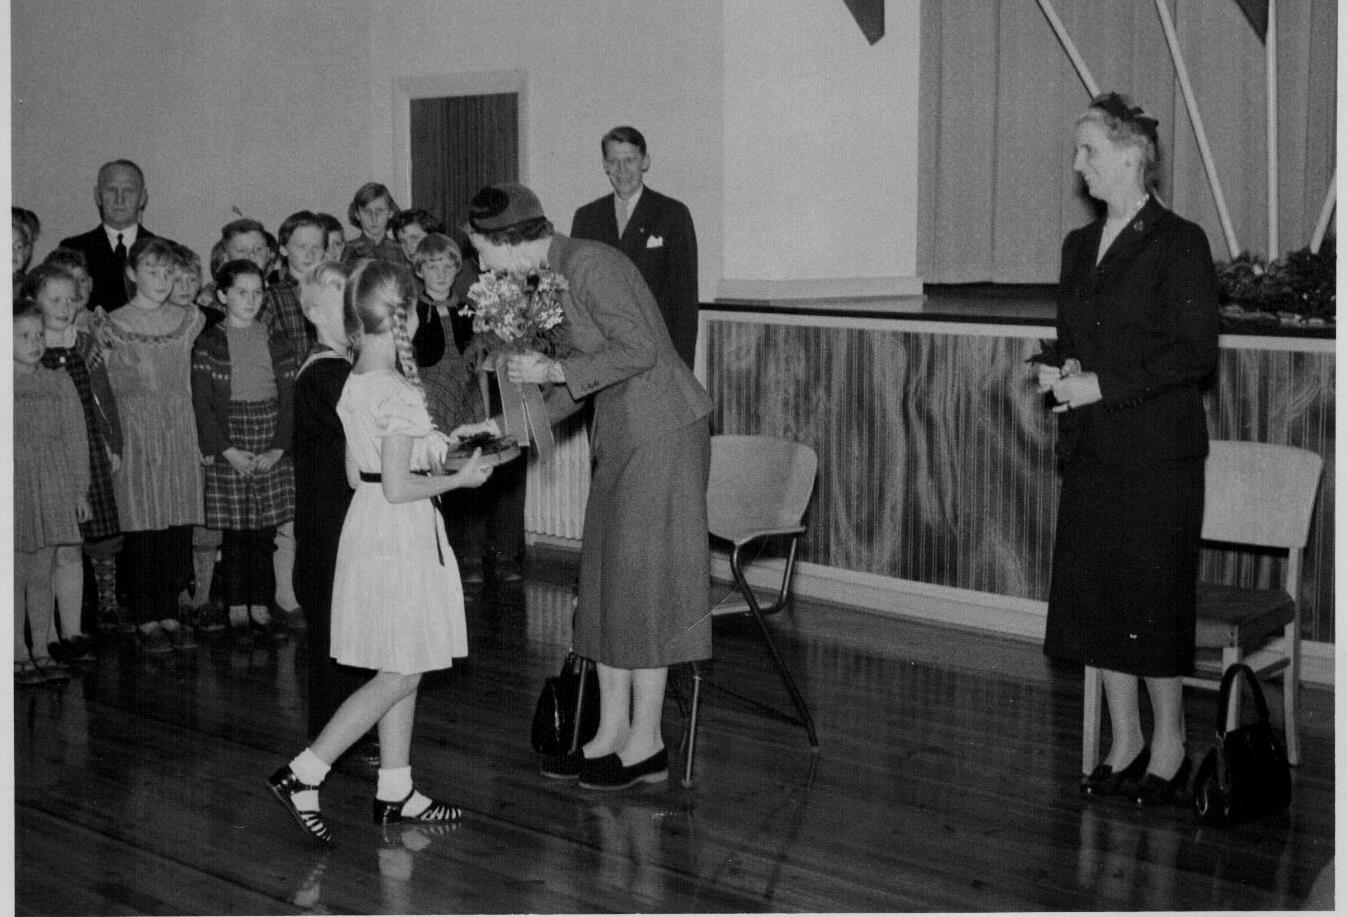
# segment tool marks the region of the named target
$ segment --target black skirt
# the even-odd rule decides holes
[[[1050,657],[1145,677],[1170,677],[1190,674],[1194,651],[1196,584],[1204,494],[1204,458],[1191,458],[1144,466],[1107,466],[1084,456],[1063,468],[1044,651]]]

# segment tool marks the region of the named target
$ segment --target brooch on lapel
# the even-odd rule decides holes
[[[1132,229],[1137,232],[1143,232],[1145,227],[1145,221],[1139,217],[1132,224]]]
[[[647,238],[646,244],[646,248],[654,248],[663,247],[664,241],[661,236],[653,235]]]

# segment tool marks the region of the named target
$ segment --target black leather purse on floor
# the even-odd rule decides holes
[[[1222,678],[1217,709],[1216,744],[1203,758],[1195,777],[1193,803],[1197,818],[1204,823],[1231,826],[1273,814],[1289,806],[1292,792],[1289,765],[1282,738],[1270,724],[1267,705],[1256,675],[1246,664],[1238,663],[1227,669]],[[1241,675],[1248,685],[1256,708],[1257,720],[1227,731],[1226,727],[1230,702]]]
[[[590,740],[597,731],[599,719],[599,693],[597,671],[593,662],[568,652],[558,675],[546,678],[536,706],[532,724],[531,741],[534,751],[549,758],[564,755]]]

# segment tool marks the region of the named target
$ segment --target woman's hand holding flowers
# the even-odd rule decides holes
[[[565,382],[564,372],[559,363],[535,351],[527,351],[509,355],[506,362],[508,381],[517,384],[540,384]]]

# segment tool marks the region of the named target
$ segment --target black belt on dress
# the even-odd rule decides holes
[[[432,524],[439,562],[441,566],[445,565],[444,556],[439,537],[440,528],[437,521],[433,519]],[[382,477],[381,473],[360,471],[359,478],[364,483],[382,483]],[[434,512],[438,515],[440,510],[440,501],[438,495],[430,498]],[[429,477],[431,471],[425,470],[413,470],[411,473]]]

